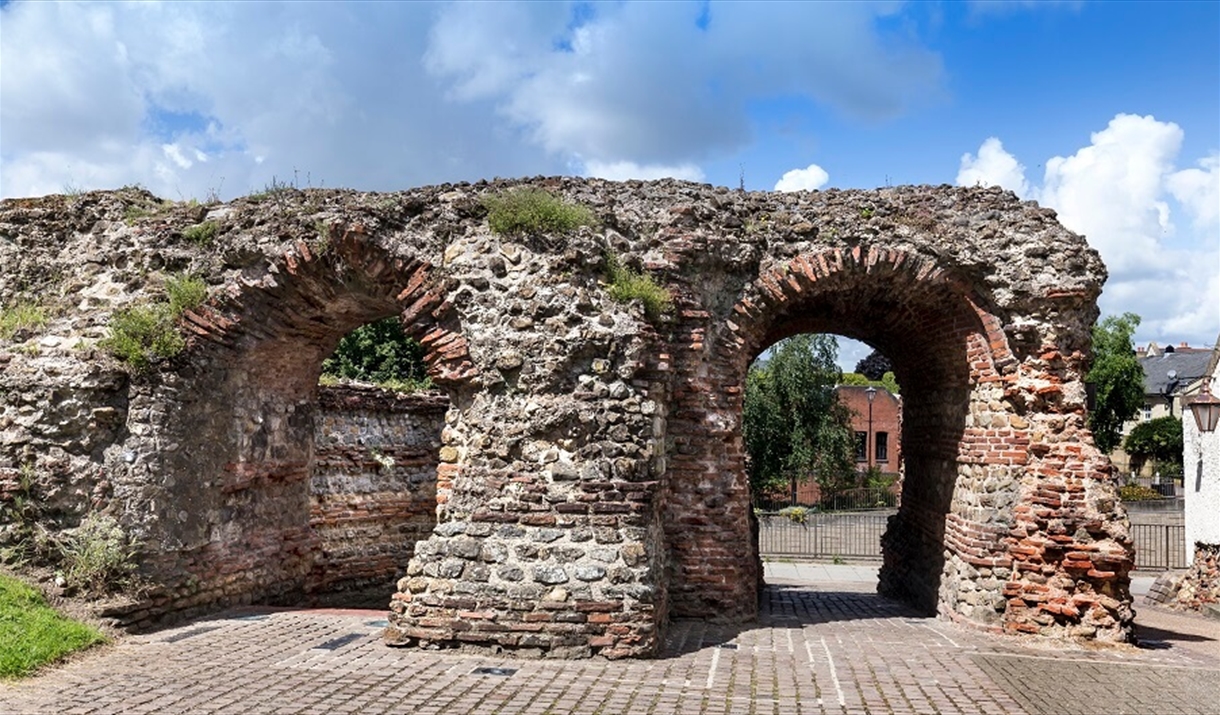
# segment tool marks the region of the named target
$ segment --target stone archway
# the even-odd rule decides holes
[[[0,263],[15,280],[0,283],[0,300],[11,301],[19,284],[49,291],[51,277],[107,291],[121,273],[186,268],[209,277],[212,299],[181,324],[193,335],[188,351],[150,375],[128,378],[99,352],[60,350],[0,361],[5,438],[0,441],[0,478],[15,473],[29,453],[48,487],[84,473],[95,481],[73,486],[147,540],[143,568],[161,587],[130,614],[131,620],[283,598],[302,588],[312,561],[304,483],[311,468],[311,420],[319,363],[343,334],[362,323],[397,313],[428,350],[431,373],[450,393],[436,478],[437,526],[416,548],[393,600],[387,641],[399,645],[472,646],[560,656],[635,656],[656,653],[670,615],[747,621],[755,615],[759,578],[738,427],[746,362],[770,342],[797,331],[837,331],[872,343],[893,358],[908,401],[904,505],[886,537],[882,590],[979,628],[1114,640],[1129,637],[1131,544],[1108,461],[1094,447],[1085,424],[1084,374],[1104,269],[1096,253],[1045,210],[999,190],[935,187],[761,195],[675,181],[620,183],[564,178],[529,182],[590,209],[598,223],[561,236],[493,234],[481,198],[521,182],[429,187],[389,195],[298,190],[199,211],[184,205],[125,229],[131,192],[2,202]],[[612,298],[604,284],[608,254],[655,277],[673,293],[673,310],[657,318]],[[86,300],[47,329],[69,332],[141,297],[138,289],[93,307]],[[62,394],[86,406],[67,415],[31,411],[28,402]],[[209,247],[183,240],[200,221],[215,223]],[[86,444],[73,435],[102,418],[123,427],[100,431]],[[111,248],[91,263],[71,260],[100,244]],[[64,513],[91,508],[83,496]]]

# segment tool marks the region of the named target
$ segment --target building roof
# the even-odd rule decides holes
[[[1179,347],[1153,355],[1145,355],[1138,359],[1144,371],[1144,389],[1146,395],[1162,395],[1182,389],[1205,375],[1213,353],[1212,349]]]

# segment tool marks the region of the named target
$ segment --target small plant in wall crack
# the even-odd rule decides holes
[[[488,211],[488,221],[493,234],[512,236],[566,233],[582,226],[593,226],[596,222],[594,215],[588,208],[564,201],[544,190],[531,188],[517,188],[483,198],[482,203]]]
[[[607,254],[606,261],[607,292],[612,299],[625,303],[637,300],[641,302],[648,317],[655,320],[672,309],[672,297],[669,291],[658,284],[651,276],[638,272],[623,264],[620,258],[613,254]]]
[[[165,288],[167,295],[165,300],[118,310],[112,315],[107,336],[98,344],[103,348],[138,372],[148,371],[159,360],[175,357],[185,348],[186,343],[177,326],[177,320],[184,312],[197,308],[206,299],[207,289],[202,280],[189,276],[181,275],[168,278]]]
[[[388,471],[392,469],[395,465],[395,460],[390,456],[384,454],[378,450],[372,449],[370,453],[371,458],[377,463],[380,469]]]

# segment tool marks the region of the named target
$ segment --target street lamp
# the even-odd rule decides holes
[[[868,404],[868,433],[866,442],[867,460],[867,464],[870,471],[873,466],[874,453],[873,438],[873,402],[877,393],[877,389],[870,385],[865,391]]]
[[[1200,394],[1190,401],[1189,407],[1194,416],[1200,433],[1209,433],[1214,431],[1220,421],[1220,400],[1211,394],[1209,383],[1210,379],[1205,376]]]

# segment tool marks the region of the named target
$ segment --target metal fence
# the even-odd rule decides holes
[[[896,511],[889,509],[868,512],[806,513],[800,523],[786,515],[775,513],[760,513],[759,550],[762,557],[787,557],[791,558],[873,560],[881,557],[881,537],[887,526],[887,518]],[[1185,525],[1170,523],[1132,523],[1131,528],[1136,554],[1136,569],[1140,571],[1159,571],[1186,568]]]
[[[788,516],[779,514],[760,514],[759,550],[762,556],[777,556],[813,558],[879,559],[881,555],[881,537],[886,528],[887,519],[895,510],[883,510],[870,512],[806,513],[803,523],[794,521]]]
[[[763,495],[754,497],[754,507],[763,512],[775,512],[786,508],[798,506],[817,509],[822,512],[865,510],[897,507],[899,496],[891,487],[868,487],[844,490],[822,495],[815,484],[802,484],[798,489],[794,499],[791,493]]]
[[[1160,571],[1187,568],[1187,557],[1185,539],[1185,526],[1180,524],[1162,524],[1132,523],[1131,527],[1136,553],[1135,558],[1137,570]]]

